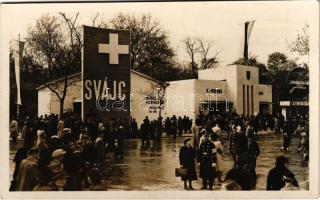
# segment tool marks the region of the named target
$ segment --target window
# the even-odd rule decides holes
[[[251,75],[250,71],[246,71],[246,76],[247,80],[250,80],[251,76]]]

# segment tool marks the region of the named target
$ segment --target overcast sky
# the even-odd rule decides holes
[[[11,38],[18,38],[19,33],[23,39],[26,35],[27,27],[34,24],[37,18],[46,13],[54,15],[61,11],[71,15],[80,12],[80,21],[84,24],[90,24],[90,22],[97,12],[103,13],[105,19],[110,19],[120,12],[141,14],[142,13],[149,13],[155,18],[160,21],[163,29],[167,31],[171,45],[176,51],[177,56],[180,61],[187,60],[182,41],[186,36],[195,37],[200,37],[206,40],[214,42],[216,49],[221,51],[219,57],[222,64],[229,64],[243,55],[243,42],[244,22],[248,20],[255,20],[255,22],[249,43],[249,55],[253,55],[258,56],[259,61],[266,62],[269,54],[275,51],[286,53],[292,59],[299,56],[289,52],[286,48],[287,44],[285,40],[294,41],[297,35],[302,29],[305,23],[307,23],[313,26],[317,20],[317,3],[314,1],[304,2],[300,1],[296,2],[273,2],[193,2],[187,3],[183,2],[165,3],[120,3],[88,4],[15,4],[2,6],[3,31],[7,32]],[[307,59],[303,58],[300,61]]]

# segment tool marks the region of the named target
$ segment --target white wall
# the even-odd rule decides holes
[[[46,114],[50,114],[51,112],[50,108],[51,92],[48,88],[44,87],[38,91],[38,116],[44,115]]]
[[[82,97],[82,83],[80,75],[70,79],[70,83],[73,82],[67,89],[67,94],[64,101],[64,108],[63,112],[73,111],[73,104],[74,100]],[[58,114],[60,113],[60,102],[58,98],[55,94],[52,93],[51,104],[51,113]],[[62,87],[63,81],[59,82],[61,89]]]
[[[153,109],[149,110],[149,106],[153,106],[154,107],[158,105],[152,104],[154,105],[147,104],[144,98],[146,96],[153,95],[151,96],[157,97],[158,95],[156,90],[155,89],[156,84],[157,86],[157,82],[150,79],[144,77],[134,72],[131,72],[131,117],[136,119],[137,122],[139,127],[145,117],[148,116],[148,118],[152,120],[158,118],[159,113],[158,111],[154,112],[151,112],[155,110]]]
[[[259,101],[258,97],[259,77],[259,72],[257,67],[248,66],[242,65],[236,65],[237,67],[237,71],[238,91],[238,105],[239,111],[243,111],[243,90],[242,85],[246,85],[245,86],[247,90],[247,85],[249,85],[249,108],[250,106],[251,107],[251,86],[253,86],[253,95],[254,99],[253,106],[253,114],[257,114],[259,111]],[[250,71],[250,80],[247,79],[247,75],[246,74],[247,71]],[[251,112],[251,108],[250,109],[250,113]]]
[[[264,94],[262,95],[257,95],[259,96],[258,100],[259,98],[259,102],[267,102],[272,103],[272,86],[270,85],[264,85],[260,84],[259,87],[259,93],[261,92]]]
[[[183,116],[185,115],[192,119],[195,119],[196,113],[197,112],[195,102],[195,82],[198,80],[192,79],[188,79],[190,80],[174,81],[169,82],[170,86],[167,87],[166,94],[166,99],[164,115],[166,117],[171,117],[174,115],[179,116]]]
[[[215,102],[216,100],[219,102],[225,102],[226,99],[224,98],[227,96],[227,92],[226,81],[203,80],[196,80],[195,83],[195,91],[197,96],[195,98],[195,104],[196,114],[197,116],[200,112],[200,102],[203,101],[208,101]],[[207,93],[207,89],[216,89],[214,88],[218,88],[222,90],[222,94],[217,94]]]
[[[198,79],[201,80],[225,80],[226,78],[226,66],[217,66],[219,67],[202,70],[199,70],[198,73]]]

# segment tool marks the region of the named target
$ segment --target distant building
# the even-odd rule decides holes
[[[239,65],[232,65],[222,67],[203,70],[199,70],[199,78],[186,80],[171,81],[165,91],[165,96],[162,111],[162,117],[171,117],[172,115],[181,116],[185,115],[194,120],[199,113],[208,114],[211,112],[228,112],[232,111],[240,114],[249,115],[256,114],[260,112],[268,113],[272,113],[272,86],[259,84],[258,67]],[[159,115],[159,104],[156,87],[160,83],[157,80],[131,69],[131,97],[130,101],[131,117],[136,119],[139,125],[147,115],[151,119],[156,119]],[[81,72],[68,77],[73,83],[68,89],[64,105],[64,112],[73,111],[81,115],[82,91],[82,87]],[[59,102],[53,91],[52,93],[45,85],[38,87],[38,116],[52,113],[59,114]],[[56,80],[50,84],[62,84],[62,80]]]
[[[198,71],[198,79],[183,80],[170,82],[170,86],[167,88],[166,95],[167,99],[166,106],[166,115],[185,115],[194,118],[201,113],[205,114],[205,115],[211,112],[237,112],[238,114],[251,115],[256,114],[260,112],[265,113],[272,113],[272,85],[267,85],[259,84],[259,75],[258,68],[256,67],[241,65],[230,65],[213,68]]]
[[[287,80],[288,82],[288,94],[287,98],[281,101],[280,102],[281,111],[283,115],[287,118],[288,117],[292,117],[294,118],[298,116],[303,116],[308,115],[309,111],[309,72],[307,68],[300,67],[296,67],[289,72]]]
[[[156,86],[158,85],[159,81],[141,73],[131,69],[131,118],[135,118],[139,125],[147,115],[151,119],[158,119],[158,102],[153,100],[157,99],[157,95]],[[72,111],[77,113],[80,117],[82,110],[82,86],[81,73],[77,73],[69,76],[69,80],[72,84],[68,88],[66,97],[64,103],[64,112],[68,112]],[[52,113],[59,114],[59,101],[55,94],[51,92],[49,88],[44,85],[37,88],[38,92],[38,116]],[[51,84],[63,84],[62,78],[57,80],[50,83]]]

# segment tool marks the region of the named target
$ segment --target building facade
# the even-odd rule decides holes
[[[257,67],[241,65],[229,65],[203,70],[198,70],[198,79],[174,81],[170,82],[170,86],[167,88],[166,95],[167,103],[166,101],[165,112],[168,116],[175,114],[176,115],[185,115],[194,119],[201,113],[205,115],[211,112],[237,112],[238,114],[251,115],[261,112],[272,114],[272,86],[259,84],[259,72]]]
[[[187,116],[193,120],[201,113],[205,115],[212,113],[237,112],[238,114],[251,115],[261,112],[267,113],[272,113],[272,86],[259,84],[259,75],[257,67],[241,65],[230,65],[227,66],[203,70],[199,70],[199,79],[192,79],[175,81],[171,81],[165,91],[163,104],[161,109],[162,117],[183,116]],[[142,123],[143,119],[147,116],[151,119],[157,119],[159,115],[158,87],[160,82],[150,77],[138,72],[131,70],[131,79],[130,110],[131,118],[135,118],[138,124]],[[71,111],[75,112],[81,115],[82,93],[82,86],[81,73],[72,75],[69,79],[74,83],[69,86],[64,104],[64,112]],[[59,99],[45,86],[38,87],[38,116],[52,113],[59,114]],[[54,84],[62,84],[62,80],[57,80]]]
[[[156,119],[158,116],[157,105],[157,101],[151,101],[157,98],[157,93],[156,88],[159,83],[160,82],[150,77],[136,71],[131,70],[131,83],[130,108],[131,118],[135,118],[138,124],[141,124],[144,118],[147,116],[151,119]],[[67,88],[67,94],[64,103],[64,112],[74,112],[81,116],[82,114],[82,87],[81,72],[73,75],[69,76],[69,82],[73,83]],[[56,95],[47,87],[44,85],[37,88],[38,92],[38,116],[52,113],[59,114],[60,108],[59,109],[60,102]],[[56,80],[50,84],[61,85],[62,88],[63,80]]]

